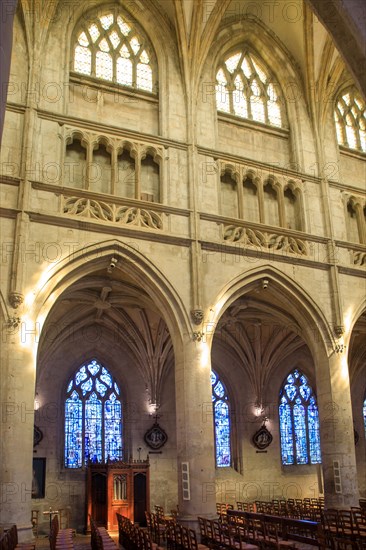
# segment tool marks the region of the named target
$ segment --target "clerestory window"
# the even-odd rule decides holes
[[[338,144],[351,149],[366,152],[366,117],[365,104],[357,90],[353,88],[343,93],[338,99],[334,112],[334,117],[335,121]]]
[[[111,11],[95,17],[92,22],[84,21],[77,30],[76,41],[74,45],[73,70],[77,73],[90,76],[124,86],[153,93],[155,84],[152,65],[153,53],[152,49],[142,32],[138,31],[126,16],[115,11]]]
[[[279,85],[262,62],[252,53],[248,51],[238,51],[225,59],[216,73],[216,98],[217,108],[219,112],[230,114],[243,119],[253,120],[261,123],[278,127],[284,127],[285,123],[282,102],[282,94]]]

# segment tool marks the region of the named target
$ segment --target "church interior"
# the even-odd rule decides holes
[[[117,512],[143,525],[145,512],[159,506],[188,524],[216,516],[216,504],[294,499],[319,499],[327,508],[351,509],[366,500],[366,222],[365,5],[359,0],[93,0],[22,0],[1,3],[9,75],[2,63],[3,123],[0,163],[1,217],[1,511],[0,524],[17,524],[20,541],[32,538],[32,518],[37,517],[38,533],[49,533],[50,511],[63,510],[69,527],[82,534],[88,526],[88,515],[113,530]],[[106,508],[107,494],[114,499],[113,515]]]

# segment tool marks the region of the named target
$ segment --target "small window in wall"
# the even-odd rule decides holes
[[[100,15],[96,15],[94,19],[84,17],[76,32],[76,41],[74,45],[73,70],[77,73],[90,76],[125,87],[134,88],[153,93],[155,85],[152,63],[153,55],[152,49],[145,36],[126,15],[114,10]]]
[[[258,192],[257,187],[254,183],[249,177],[244,180],[243,185],[243,199],[244,203],[243,207],[244,213],[244,219],[248,221],[256,222],[260,221],[259,211]]]
[[[265,124],[284,128],[284,112],[282,104],[282,93],[276,80],[270,75],[270,71],[258,57],[249,51],[237,51],[225,59],[220,65],[216,74],[216,102],[218,111],[230,114],[243,119],[253,120]]]
[[[86,464],[90,461],[94,463],[117,460],[122,458],[122,408],[119,387],[107,369],[95,359],[81,366],[69,382],[66,393],[65,408],[65,453],[64,464],[66,468],[79,468]]]
[[[75,138],[71,143],[67,144],[65,153],[64,176],[64,185],[77,188],[85,188],[86,172],[86,149],[81,145],[81,141]]]
[[[337,100],[334,115],[338,144],[351,149],[366,152],[366,122],[365,103],[356,89],[352,88],[343,93]]]
[[[296,369],[291,373],[287,377],[280,392],[279,419],[280,425],[281,456],[283,465],[287,465],[316,464],[321,462],[319,419],[316,397],[307,379],[300,371]]]
[[[213,371],[211,371],[212,397],[214,422],[215,443],[216,465],[218,467],[227,467],[231,465],[231,453],[230,420],[230,413],[228,397],[226,390],[218,375]]]
[[[220,180],[221,184],[221,214],[224,216],[238,218],[238,202],[237,185],[236,181],[231,174],[226,170],[221,176]]]

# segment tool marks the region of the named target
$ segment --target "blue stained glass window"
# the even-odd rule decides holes
[[[216,456],[216,467],[227,467],[231,465],[231,451],[230,428],[230,413],[227,393],[224,386],[215,372],[211,371],[212,397],[214,417],[215,442]]]
[[[79,468],[89,461],[98,462],[103,462],[107,460],[116,460],[122,458],[122,406],[119,397],[120,391],[117,384],[107,369],[94,360],[80,367],[67,386],[67,394],[65,402],[65,468]]]
[[[80,385],[82,392],[83,396],[85,396],[87,392],[91,391],[93,384],[93,382],[91,378],[90,378],[84,382]]]
[[[77,392],[75,390],[65,402],[65,467],[76,468],[81,467],[82,463],[82,403]]]
[[[105,368],[103,366],[102,371],[102,375],[101,373],[100,378],[110,389],[112,386],[112,378],[111,376]]]
[[[88,365],[88,368],[89,372],[93,375],[97,374],[99,372],[100,368],[99,364],[94,360]]]
[[[108,457],[121,456],[121,429],[122,415],[121,404],[114,393],[110,396],[110,399],[105,402],[105,412],[104,416],[105,428],[105,456]]]
[[[88,376],[86,372],[85,366],[82,366],[76,375],[75,377],[75,381],[76,385],[79,385],[81,381],[85,380],[87,377]]]
[[[99,393],[100,393],[103,398],[107,390],[107,387],[103,384],[97,379],[96,380],[96,388]]]
[[[365,432],[365,436],[366,434],[366,398],[365,396],[363,407],[364,424]]]
[[[90,460],[93,462],[102,462],[102,404],[94,392],[85,403],[85,456],[86,460]]]
[[[288,375],[280,393],[279,417],[282,461],[283,465],[300,464],[315,464],[321,462],[319,420],[316,397],[306,377],[300,371],[296,370]]]

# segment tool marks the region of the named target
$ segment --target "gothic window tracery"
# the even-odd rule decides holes
[[[152,49],[145,37],[126,16],[114,10],[95,17],[93,21],[87,19],[79,26],[74,46],[73,69],[76,73],[93,77],[131,88],[153,93],[155,84],[153,70],[153,54]]]
[[[338,99],[335,107],[334,114],[338,144],[348,148],[361,151],[366,153],[366,113],[365,104],[361,97],[353,87],[342,93]]]
[[[230,429],[230,412],[227,392],[217,373],[211,371],[212,396],[215,440],[216,466],[219,467],[227,467],[231,465],[231,452]]]
[[[280,427],[281,449],[282,465],[305,464],[316,464],[321,462],[319,424],[319,418],[316,397],[306,377],[297,368],[293,372],[288,375],[280,392],[279,419]]]
[[[103,462],[107,460],[116,460],[122,458],[122,410],[119,387],[107,369],[94,359],[81,366],[68,384],[65,405],[65,452],[64,465],[68,468],[80,468],[89,461],[96,462]]]
[[[216,102],[218,111],[236,116],[243,119],[247,119],[280,128],[285,126],[283,109],[281,103],[282,94],[279,85],[271,76],[268,70],[260,60],[252,53],[248,51],[240,51],[232,54],[221,63],[216,74]]]

